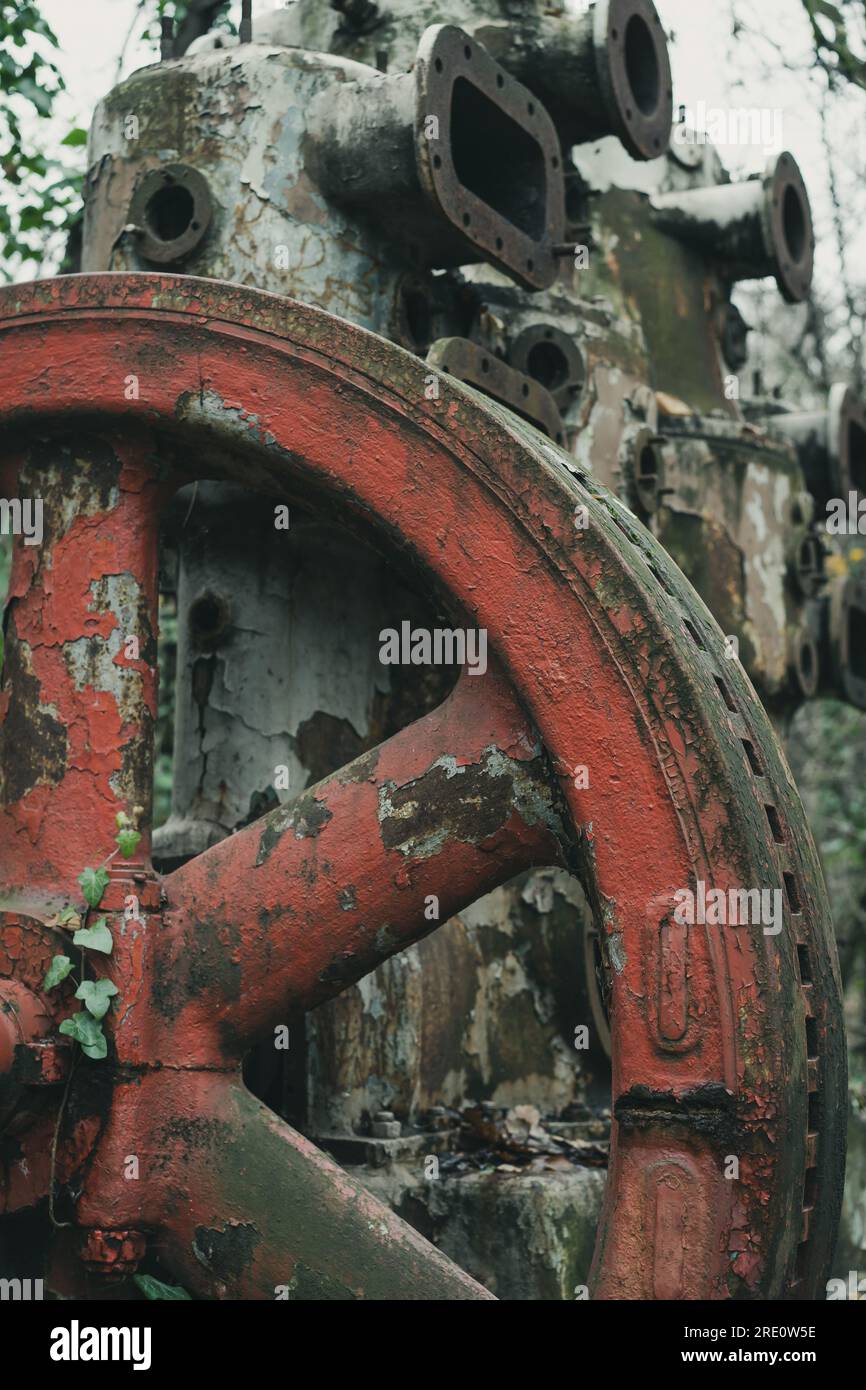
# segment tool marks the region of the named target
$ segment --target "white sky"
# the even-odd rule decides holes
[[[769,80],[753,41],[745,38],[732,48],[728,0],[656,0],[665,28],[676,36],[672,51],[675,102],[693,109],[700,101],[711,107],[749,106],[780,107],[783,113],[783,144],[795,154],[803,169],[813,205],[819,237],[818,278],[834,276],[837,270],[822,236],[829,214],[826,160],[820,137],[820,114],[813,101],[805,100],[799,80],[781,70],[777,80]],[[73,124],[87,125],[95,102],[116,83],[117,59],[136,9],[135,0],[41,0],[41,8],[60,40],[63,52],[60,62],[69,90],[57,107],[61,135]],[[841,189],[849,205],[863,197],[863,182],[855,182],[855,168],[862,172],[866,159],[866,94],[854,93],[846,107],[852,114],[841,119],[835,134],[842,155],[840,173]],[[753,15],[756,27],[772,31],[790,52],[808,51],[808,34],[800,0],[742,0],[742,12]],[[719,149],[731,169],[750,170],[764,162],[758,149]],[[862,214],[852,218],[852,227],[861,228],[857,246],[851,246],[851,261],[856,273],[866,254],[866,204]],[[131,43],[123,69],[125,75],[155,58],[152,47]],[[268,13],[276,7],[273,0],[254,0],[253,15]],[[856,151],[858,157],[847,170],[846,152]],[[239,17],[240,3],[232,6],[234,19]]]

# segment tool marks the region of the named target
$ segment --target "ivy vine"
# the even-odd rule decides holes
[[[119,990],[112,981],[103,977],[89,978],[87,974],[88,951],[109,957],[113,949],[113,937],[105,915],[100,915],[92,923],[88,922],[90,914],[98,909],[110,880],[107,864],[119,853],[123,859],[132,858],[142,836],[137,826],[143,808],[135,807],[131,817],[122,810],[116,816],[116,848],[99,867],[85,867],[77,878],[84,900],[82,909],[67,907],[57,917],[53,925],[72,933],[71,945],[81,949],[78,977],[73,974],[75,967],[71,955],[59,953],[53,957],[44,980],[45,991],[51,991],[72,975],[77,984],[75,996],[85,1007],[60,1023],[59,1032],[78,1043],[83,1054],[92,1060],[103,1060],[107,1054],[107,1041],[103,1032],[103,1020]]]

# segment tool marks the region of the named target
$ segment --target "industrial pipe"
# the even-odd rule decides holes
[[[558,264],[554,248],[564,237],[564,187],[560,146],[551,117],[533,94],[492,59],[481,44],[456,26],[436,25],[424,31],[412,73],[377,74],[321,91],[311,102],[304,153],[306,170],[329,199],[359,210],[386,227],[393,238],[408,241],[420,263],[442,267],[489,259],[527,288],[546,288],[555,280]]]
[[[705,251],[732,281],[761,278],[773,274],[784,298],[792,303],[805,300],[811,285],[815,244],[809,201],[802,174],[792,155],[786,152],[769,161],[763,173],[741,181],[656,195],[650,200],[657,225],[674,236]]]
[[[767,422],[773,429],[785,435],[795,444],[808,489],[815,498],[820,509],[832,498],[848,499],[850,491],[866,497],[866,407],[845,383],[836,383],[829,390],[826,409],[806,412],[789,412],[774,414]]]

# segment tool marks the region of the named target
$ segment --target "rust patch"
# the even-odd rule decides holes
[[[5,708],[0,734],[0,805],[15,804],[39,784],[51,786],[58,784],[63,778],[68,754],[68,742],[65,728],[40,701],[40,686],[32,668],[29,646],[13,638],[7,647],[3,673],[3,692],[0,696],[0,709]]]
[[[197,1258],[220,1280],[233,1280],[242,1276],[250,1263],[261,1240],[260,1234],[252,1224],[229,1222],[220,1229],[198,1226],[195,1230],[193,1250]]]
[[[438,762],[419,778],[401,788],[386,782],[380,792],[380,818],[383,845],[388,849],[436,852],[445,837],[473,844],[479,844],[501,830],[516,809],[518,800],[514,778],[504,769],[499,775],[492,774],[487,766],[479,764],[464,766],[458,770]]]
[[[336,717],[323,711],[318,711],[298,726],[295,738],[295,751],[301,763],[308,772],[308,786],[315,784],[365,751],[364,741],[347,719]]]
[[[309,794],[300,798],[288,808],[281,807],[266,817],[259,844],[259,849],[255,863],[257,868],[263,865],[286,833],[292,831],[298,839],[315,838],[331,818],[331,812],[325,804]]]

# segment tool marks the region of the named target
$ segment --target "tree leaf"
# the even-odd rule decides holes
[[[77,930],[73,938],[73,944],[79,946],[98,951],[105,954],[111,954],[113,946],[113,939],[104,917],[100,917],[92,927]]]
[[[109,881],[109,872],[103,867],[97,868],[85,868],[79,876],[77,881],[81,887],[85,900],[89,906],[94,908],[98,906],[101,900]]]
[[[107,1042],[102,1032],[101,1023],[92,1017],[89,1013],[82,1011],[65,1020],[60,1024],[59,1031],[62,1035],[68,1036],[79,1042],[86,1056],[95,1059],[104,1058],[107,1054]]]
[[[110,1005],[110,998],[118,994],[117,986],[110,980],[102,978],[98,980],[85,980],[79,986],[74,997],[83,1001],[87,1010],[94,1019],[101,1020],[107,1012]]]
[[[148,1300],[192,1301],[192,1297],[186,1290],[179,1286],[172,1286],[164,1283],[151,1276],[144,1274],[134,1274],[133,1281]]]
[[[123,858],[128,859],[132,857],[141,839],[141,833],[131,828],[123,828],[117,834],[116,839],[120,852]]]
[[[74,127],[60,143],[64,146],[76,147],[86,145],[87,141],[87,132],[84,128]]]
[[[67,956],[59,954],[53,958],[45,977],[43,988],[49,990],[55,987],[69,975],[73,968],[72,960]]]

